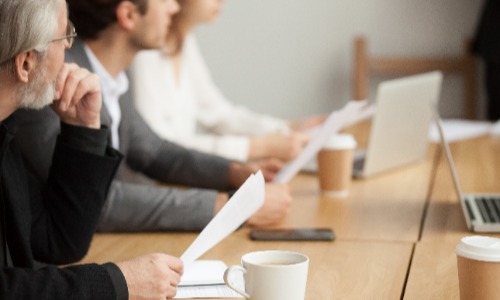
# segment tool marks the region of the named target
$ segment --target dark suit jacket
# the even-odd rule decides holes
[[[212,219],[216,192],[213,190],[228,190],[228,169],[231,161],[216,156],[190,150],[159,138],[145,122],[134,107],[131,92],[127,91],[120,99],[122,118],[119,128],[120,152],[124,154],[126,165],[122,165],[110,190],[104,216],[99,227],[103,231],[128,231],[178,229],[187,230],[200,230]],[[16,111],[20,134],[15,138],[27,160],[30,168],[44,180],[46,176],[51,162],[48,158],[55,144],[55,138],[59,130],[59,122],[54,112],[49,108],[39,111]],[[66,52],[66,61],[74,62],[83,67],[92,70],[89,60],[84,50],[84,43],[77,38],[72,48]],[[164,182],[202,188],[188,191],[182,189],[150,186],[146,187],[135,184],[142,181],[141,175]],[[128,212],[114,208],[130,205],[137,207],[137,201],[141,201],[137,214],[122,216],[113,214],[124,214]],[[111,127],[111,117],[104,105],[100,116],[102,124]],[[169,221],[152,222],[148,219],[156,216]],[[157,211],[160,204],[170,209],[162,212]],[[34,147],[40,151],[33,152]],[[129,168],[135,172],[128,172]]]
[[[479,22],[473,46],[473,51],[478,54],[486,60],[499,63],[500,61],[500,1],[496,0],[487,0],[484,6],[480,21]]]
[[[1,183],[0,204],[1,208],[0,227],[2,231],[0,245],[0,299],[116,299],[120,295],[123,300],[128,296],[125,280],[115,264],[99,265],[93,264],[62,268],[50,266],[35,270],[34,260],[55,264],[70,263],[79,260],[86,254],[92,238],[109,185],[120,161],[118,153],[112,149],[106,150],[107,130],[92,130],[70,126],[64,126],[63,131],[56,143],[52,164],[46,184],[42,184],[27,172],[17,147],[12,142],[12,118],[0,125],[0,177]],[[40,149],[32,148],[33,154]]]

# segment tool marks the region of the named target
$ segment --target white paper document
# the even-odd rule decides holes
[[[177,293],[174,299],[182,299],[205,298],[244,298],[232,290],[224,284],[224,285],[201,286],[197,286],[177,287]]]
[[[220,211],[203,230],[188,248],[181,257],[185,266],[194,261],[234,231],[240,226],[263,205],[265,196],[265,182],[261,170],[255,174],[251,175],[224,206]]]
[[[223,261],[219,260],[197,260],[185,266],[184,273],[177,288],[177,294],[175,299],[196,298],[224,298],[228,297],[233,298],[240,298],[241,296],[226,286],[223,279],[223,275],[227,267]],[[241,277],[239,284],[241,287],[243,284],[243,280]]]
[[[374,105],[369,105],[366,100],[358,101],[357,99],[349,102],[341,109],[331,113],[321,127],[311,132],[311,139],[309,142],[299,155],[292,161],[283,167],[276,176],[274,182],[279,183],[288,183],[301,169],[305,165],[317,154],[324,144],[332,134],[336,133],[340,130],[372,116],[375,110]]]
[[[456,119],[448,119],[443,121],[443,128],[446,138],[450,143],[489,134],[493,126],[491,122],[483,121],[476,121]],[[436,124],[434,122],[430,128],[429,138],[432,142],[439,143],[440,140]]]
[[[184,273],[178,286],[204,285],[224,284],[223,275],[227,267],[223,261],[219,260],[197,260],[192,262],[185,266]]]
[[[492,126],[490,130],[490,135],[497,138],[500,137],[500,120],[498,121],[496,121]]]

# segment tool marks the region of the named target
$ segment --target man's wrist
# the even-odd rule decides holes
[[[72,124],[61,122],[61,132],[60,137],[61,141],[70,146],[77,149],[98,155],[104,155],[107,147],[109,134],[109,130],[105,127],[97,129],[87,128],[89,127],[76,126]]]
[[[71,119],[63,119],[62,117],[61,121],[64,123],[74,126],[87,128],[92,129],[100,129],[101,126],[100,119],[98,119],[94,121],[84,122],[78,121]]]

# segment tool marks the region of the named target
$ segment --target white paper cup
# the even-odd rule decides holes
[[[469,236],[461,239],[461,241],[456,247],[458,275],[459,277],[460,300],[479,300],[500,299],[500,239],[483,236]]]
[[[318,176],[320,187],[323,193],[329,196],[340,197],[344,197],[348,195],[348,191],[352,180],[353,152],[357,145],[353,136],[348,134],[338,134],[332,136],[325,144],[319,152],[317,157],[318,167]]]

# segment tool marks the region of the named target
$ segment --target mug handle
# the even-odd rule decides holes
[[[248,299],[250,298],[250,295],[244,291],[243,291],[238,288],[234,286],[230,283],[229,278],[230,273],[234,272],[235,271],[239,271],[243,273],[244,274],[246,274],[247,270],[242,267],[237,265],[231,265],[233,266],[229,266],[224,273],[223,279],[227,286],[239,294],[243,296]]]

